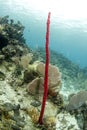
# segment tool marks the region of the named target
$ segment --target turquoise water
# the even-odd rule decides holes
[[[87,66],[87,59],[86,61],[87,53],[87,20],[85,17],[80,19],[72,19],[74,18],[68,19],[64,19],[62,15],[63,14],[56,15],[55,16],[56,12],[51,12],[51,23],[50,26],[51,26],[50,31],[50,49],[52,49],[59,53],[59,52],[63,54],[68,58],[81,67],[83,67],[82,68]],[[9,16],[10,18],[15,20],[16,21],[21,21],[21,22],[25,27],[24,36],[28,45],[32,48],[38,48],[39,46],[44,47],[45,45],[45,40],[46,26],[46,22],[48,13],[48,9],[45,13],[37,8],[35,9],[33,6],[32,2],[28,3],[30,2],[26,0],[0,0],[0,16],[10,15]],[[55,0],[57,3],[58,5],[58,2],[59,1]],[[49,10],[51,11],[51,9]],[[45,4],[46,6],[46,3]]]

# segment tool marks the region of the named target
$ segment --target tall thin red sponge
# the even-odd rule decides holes
[[[50,12],[48,13],[47,26],[46,39],[46,58],[45,71],[44,84],[44,92],[42,104],[40,115],[39,120],[39,124],[40,124],[44,123],[42,121],[44,113],[46,102],[48,91],[48,75],[49,61],[49,39],[50,25],[50,17],[51,13]]]

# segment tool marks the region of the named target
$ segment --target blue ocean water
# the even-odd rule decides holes
[[[52,49],[59,53],[61,53],[68,58],[81,67],[83,67],[82,68],[87,66],[87,26],[87,18],[77,19],[72,19],[74,18],[69,19],[65,19],[62,15],[62,14],[53,16],[57,13],[56,12],[52,12],[51,9],[46,11],[44,14],[44,11],[34,7],[33,6],[32,2],[31,2],[27,0],[0,0],[0,16],[4,16],[9,15],[10,18],[15,20],[16,21],[21,21],[21,22],[25,27],[24,36],[28,45],[32,48],[44,47],[45,45],[46,24],[46,23],[48,12],[49,11],[51,11],[50,37],[50,49]],[[58,5],[58,1],[59,1],[55,0],[57,3]],[[33,1],[35,0],[31,0]],[[38,3],[38,0],[37,1]],[[45,4],[46,6],[46,3]]]

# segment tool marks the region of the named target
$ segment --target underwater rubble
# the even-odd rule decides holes
[[[77,88],[81,88],[79,87],[85,88],[86,86],[87,81],[83,71],[77,66],[72,63],[61,55],[62,54],[57,55],[56,53],[51,51],[51,61],[49,67],[49,83],[48,98],[46,104],[45,112],[42,125],[39,125],[38,123],[41,107],[43,92],[44,84],[43,84],[45,65],[45,51],[40,48],[36,51],[32,51],[27,45],[23,35],[24,27],[18,20],[17,24],[13,19],[9,19],[9,15],[4,17],[0,17],[0,130],[82,130],[82,129],[86,130],[87,128],[86,122],[87,122],[86,112],[87,108],[86,103],[87,96],[86,95],[87,91],[80,92],[76,94],[75,95],[75,91],[72,92],[74,92],[71,96],[70,93],[67,94],[69,98],[66,104],[64,92],[69,91],[68,86],[73,85],[73,86],[77,86]]]

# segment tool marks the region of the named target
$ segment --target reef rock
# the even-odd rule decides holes
[[[56,126],[56,130],[80,130],[80,129],[74,116],[72,116],[68,113],[61,113],[57,115],[57,121]]]

